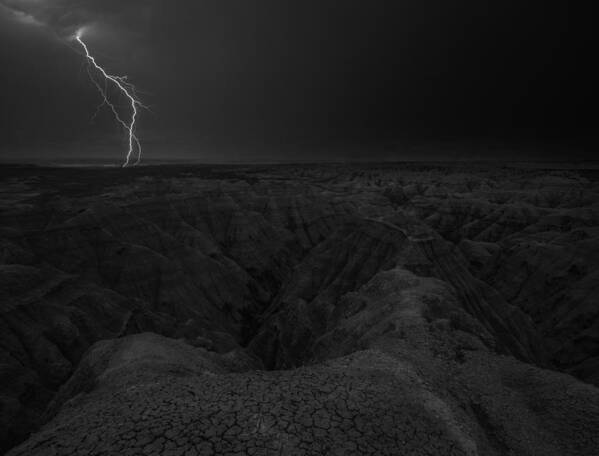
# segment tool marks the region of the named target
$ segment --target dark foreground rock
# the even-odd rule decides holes
[[[539,454],[550,455],[593,454],[599,445],[599,391],[570,377],[528,366],[510,358],[475,353],[466,355],[458,365],[443,359],[414,361],[415,352],[406,354],[384,345],[316,365],[283,371],[249,371],[232,373],[240,363],[233,356],[215,355],[183,343],[148,333],[94,345],[58,397],[64,402],[57,415],[27,442],[8,453],[12,456],[65,454],[180,455],[286,454],[309,455],[336,454],[399,454],[450,455]]]

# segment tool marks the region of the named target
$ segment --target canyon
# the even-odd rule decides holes
[[[170,164],[132,168],[56,167],[2,165],[0,174],[0,449],[9,455],[140,454],[190,455],[239,454],[590,455],[599,453],[599,251],[599,171],[540,163],[397,163],[253,165],[219,166]]]

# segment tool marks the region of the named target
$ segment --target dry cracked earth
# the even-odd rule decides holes
[[[0,451],[12,456],[71,455],[557,455],[599,455],[599,171],[544,166],[398,163],[381,165],[149,166],[132,169],[0,167]]]

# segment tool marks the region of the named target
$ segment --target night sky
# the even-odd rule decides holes
[[[101,63],[114,74],[126,74],[136,84],[152,111],[142,113],[138,133],[149,159],[189,158],[210,161],[460,158],[493,159],[524,157],[519,150],[531,151],[531,158],[592,158],[597,138],[594,87],[597,76],[591,11],[576,2],[545,2],[468,0],[320,1],[177,0],[0,0],[0,158],[52,158],[76,157],[121,159],[126,138],[105,108],[92,120],[99,97],[86,75],[85,62],[70,37],[84,25],[86,42]]]

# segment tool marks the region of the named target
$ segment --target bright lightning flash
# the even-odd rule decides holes
[[[127,81],[127,76],[116,76],[109,74],[96,62],[95,58],[91,55],[87,46],[82,38],[82,32],[80,29],[74,37],[84,50],[88,66],[87,70],[90,78],[96,87],[103,100],[100,106],[107,105],[111,110],[116,120],[125,128],[128,133],[128,142],[129,146],[125,161],[122,166],[126,167],[130,165],[135,151],[137,158],[133,165],[140,163],[142,150],[140,142],[135,132],[137,118],[140,108],[147,108],[140,101],[136,93],[135,87]],[[132,112],[129,122],[123,120],[115,106],[111,101],[108,91],[108,87],[109,83],[114,85],[128,100]],[[103,84],[99,83],[96,75],[100,75],[103,79]]]

